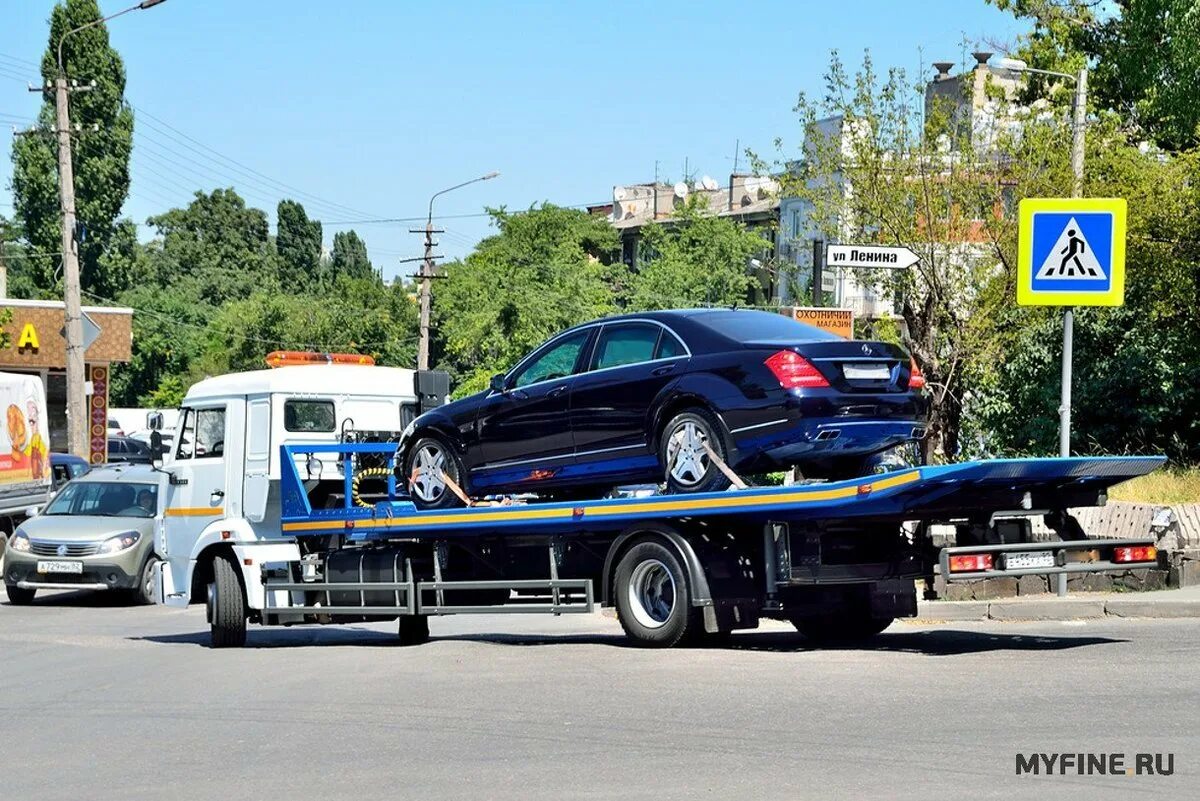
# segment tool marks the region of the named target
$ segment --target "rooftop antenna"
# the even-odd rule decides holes
[[[740,147],[740,138],[735,141],[735,152],[733,160],[733,173],[736,174],[738,170]]]

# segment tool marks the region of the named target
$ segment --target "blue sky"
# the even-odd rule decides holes
[[[434,216],[479,214],[485,204],[522,208],[543,200],[570,205],[607,200],[613,184],[652,180],[655,173],[678,180],[684,169],[726,180],[737,144],[771,155],[776,136],[796,146],[800,133],[792,110],[798,92],[819,93],[831,48],[853,63],[868,48],[879,66],[904,66],[915,76],[921,64],[964,57],[963,43],[1013,43],[1024,27],[980,0],[843,0],[839,2],[510,2],[409,3],[380,0],[172,0],[113,21],[109,35],[127,63],[129,100],[140,112],[127,213],[137,222],[187,200],[192,189],[235,185],[251,204],[270,211],[286,195],[303,201],[310,215],[326,221],[325,236],[352,226],[366,239],[372,258],[388,276],[411,271],[396,261],[422,251],[408,224],[343,224],[361,218],[423,217],[432,192],[495,169],[502,177],[439,198]],[[0,122],[4,152],[0,165],[0,214],[11,215],[9,127],[35,115],[39,99],[24,89],[46,44],[50,0],[0,0]],[[459,257],[490,230],[485,217],[444,219],[441,252]],[[133,0],[101,0],[104,13],[119,11]]]

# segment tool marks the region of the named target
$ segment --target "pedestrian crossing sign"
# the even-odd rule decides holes
[[[1127,204],[1123,198],[1078,198],[1064,199],[1028,198],[1020,201],[1019,214],[1017,301],[1021,305],[1096,305],[1115,306],[1123,304],[1126,218]]]

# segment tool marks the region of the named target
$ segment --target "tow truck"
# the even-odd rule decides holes
[[[1150,566],[1158,561],[1154,539],[1089,539],[1069,510],[1104,504],[1110,486],[1154,470],[1166,460],[1158,456],[1000,459],[908,468],[851,480],[766,487],[735,486],[722,492],[668,496],[643,487],[589,500],[541,501],[535,498],[469,499],[462,509],[420,511],[409,501],[393,441],[369,441],[342,420],[338,436],[309,442],[271,421],[297,395],[251,372],[238,379],[192,389],[184,407],[222,409],[222,459],[220,487],[198,486],[203,458],[169,458],[162,467],[169,497],[155,546],[163,560],[156,571],[158,602],[174,607],[204,601],[214,648],[243,646],[249,622],[270,626],[395,620],[402,645],[427,641],[430,616],[516,613],[571,614],[612,605],[627,636],[639,645],[667,647],[755,628],[763,618],[789,621],[815,642],[873,637],[898,618],[916,615],[918,582],[929,596],[937,574],[948,581],[1033,574],[1063,575]],[[314,390],[301,393],[309,401],[356,383],[311,365]],[[1040,515],[1060,539],[1035,542],[1031,520]],[[438,397],[420,386],[442,381],[416,372],[414,398]],[[953,527],[954,546],[937,546],[939,525]],[[196,507],[196,498],[205,493],[210,505]]]

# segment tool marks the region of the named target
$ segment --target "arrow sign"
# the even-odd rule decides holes
[[[101,333],[101,329],[95,321],[90,318],[86,312],[81,312],[83,331],[83,351],[86,352],[99,337]],[[65,325],[60,331],[60,334],[65,340],[67,336]]]
[[[882,268],[901,269],[909,267],[919,261],[919,257],[907,247],[893,247],[858,245],[828,245],[826,256],[826,265],[833,267],[866,268]]]

